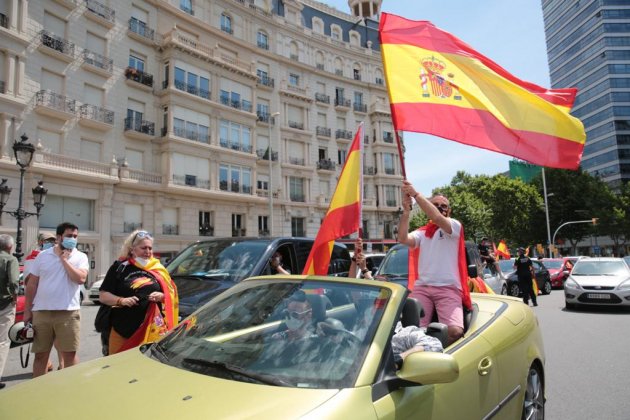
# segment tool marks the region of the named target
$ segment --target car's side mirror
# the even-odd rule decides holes
[[[453,355],[435,352],[416,352],[407,355],[404,360],[402,367],[396,375],[403,380],[424,385],[442,383],[449,383],[458,379],[459,375],[459,366]]]
[[[478,277],[478,271],[477,266],[473,264],[468,266],[468,277],[470,277],[474,278]]]

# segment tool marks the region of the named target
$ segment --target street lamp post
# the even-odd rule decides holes
[[[279,112],[275,112],[270,115],[268,125],[269,144],[268,146],[269,154],[268,152],[269,175],[269,222],[268,220],[269,228],[269,236],[273,238],[273,201],[272,180],[273,176],[272,171],[272,128],[271,130],[272,123],[275,123],[275,118],[281,114]]]
[[[20,186],[18,200],[18,208],[13,211],[3,210],[7,202],[12,190],[7,184],[7,179],[2,179],[0,186],[0,213],[7,213],[17,219],[16,246],[14,255],[20,262],[23,255],[22,248],[22,221],[27,218],[34,215],[39,218],[40,212],[45,203],[46,196],[48,191],[43,186],[43,181],[39,181],[37,186],[32,189],[33,198],[36,209],[35,213],[25,211],[23,207],[24,183],[24,179],[26,168],[30,165],[36,148],[31,143],[27,143],[28,137],[23,133],[20,142],[15,141],[13,145],[13,149],[17,164],[20,168]]]
[[[548,248],[549,258],[553,258],[552,250],[552,246],[553,242],[551,241],[550,228],[550,223],[548,203],[548,197],[554,194],[553,193],[547,194],[546,182],[545,173],[544,167],[543,166],[542,171],[543,190],[545,210],[546,220],[547,232]]]
[[[567,225],[571,224],[586,223],[590,223],[594,225],[597,224],[598,218],[591,218],[593,219],[586,220],[572,221],[566,222],[560,225],[555,231],[553,235],[552,242],[552,244],[555,244],[555,239],[556,235],[561,228]]]

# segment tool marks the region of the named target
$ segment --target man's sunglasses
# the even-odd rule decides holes
[[[313,309],[309,309],[302,312],[285,310],[284,312],[285,318],[302,319],[304,315],[311,312],[312,310]]]
[[[449,206],[446,204],[433,204],[437,209],[446,211],[447,210],[449,209]]]

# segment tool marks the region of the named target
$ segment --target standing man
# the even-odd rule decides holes
[[[431,321],[434,310],[437,311],[439,322],[448,325],[449,344],[460,338],[464,330],[463,305],[470,309],[471,305],[468,286],[462,223],[450,217],[451,211],[448,199],[441,195],[436,195],[428,199],[414,189],[410,182],[403,180],[402,192],[403,200],[402,206],[403,212],[400,218],[398,233],[398,242],[405,244],[412,248],[420,248],[420,255],[418,265],[418,278],[410,296],[419,299],[425,312],[420,325],[425,328]],[[426,226],[409,233],[409,215],[412,196],[430,220]]]
[[[9,235],[3,233],[0,237],[0,380],[8,354],[10,346],[10,340],[8,334],[9,328],[15,323],[16,307],[16,300],[18,292],[19,272],[19,261],[10,253],[14,245],[13,238]],[[0,381],[0,389],[4,388],[6,384]]]
[[[532,261],[525,253],[525,249],[519,246],[518,251],[518,256],[515,260],[514,267],[516,270],[520,289],[522,293],[523,301],[526,305],[529,305],[529,299],[531,295],[533,306],[537,306],[537,299],[532,286],[532,282],[535,281],[535,275]]]
[[[77,250],[78,227],[72,223],[64,222],[56,228],[57,244],[53,247],[41,252],[32,264],[30,277],[26,290],[26,300],[24,318],[25,322],[32,321],[35,334],[32,350],[35,355],[33,367],[33,378],[46,373],[49,354],[55,340],[64,362],[64,367],[69,367],[78,363],[77,352],[79,346],[80,330],[80,285],[85,283],[89,267],[87,255]]]

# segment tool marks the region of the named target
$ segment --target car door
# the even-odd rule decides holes
[[[499,377],[494,354],[494,349],[482,335],[472,335],[456,346],[446,352],[452,353],[459,365],[460,370],[458,379],[453,382],[444,384],[410,386],[395,390],[373,401],[375,411],[379,419],[395,420],[408,418],[437,419],[478,419],[483,418],[494,410],[498,405]]]

